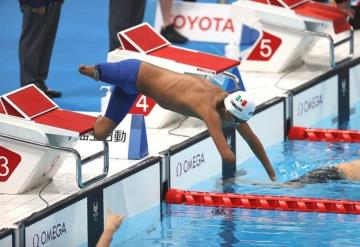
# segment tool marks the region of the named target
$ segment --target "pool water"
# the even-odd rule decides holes
[[[239,209],[164,204],[163,218],[161,222],[156,223],[147,231],[142,233],[118,246],[273,246],[359,246],[360,240],[360,215],[350,215],[327,213],[315,213],[263,210]],[[360,143],[336,143],[293,141],[288,141],[269,148],[268,153],[277,175],[277,183],[273,183],[266,177],[266,173],[261,174],[263,169],[256,159],[250,159],[239,166],[237,175],[229,181],[222,181],[220,175],[209,180],[193,186],[192,190],[257,194],[342,199],[360,200],[360,183],[344,181],[318,184],[309,184],[299,187],[284,186],[283,182],[293,179],[321,166],[330,166],[339,162],[348,161],[359,158]]]
[[[148,231],[140,234],[134,238],[120,244],[117,246],[202,246],[206,247],[213,246],[298,246],[359,246],[360,240],[359,232],[360,230],[360,216],[356,215],[328,214],[291,212],[260,210],[222,208],[175,205],[166,205],[163,220],[153,227],[153,231]]]
[[[211,188],[211,182],[207,181],[196,187],[196,189],[203,187],[208,191],[229,192],[268,195],[294,196],[303,197],[328,198],[354,200],[360,200],[360,183],[352,181],[339,181],[317,184],[305,184],[301,186],[291,186],[284,184],[284,182],[297,178],[317,168],[321,167],[332,166],[336,164],[360,158],[360,143],[334,143],[318,142],[296,141],[288,141],[274,146],[268,150],[268,154],[273,164],[277,178],[277,183],[271,183],[266,174],[259,161],[255,158],[249,159],[238,167],[238,174],[231,182],[222,182],[220,176],[216,181],[216,185]]]
[[[317,213],[250,209],[205,207],[200,206],[174,205],[163,203],[162,220],[153,224],[149,229],[124,242],[111,244],[114,246],[187,246],[191,247],[232,246],[322,246],[359,246],[360,240],[360,215],[327,213]],[[305,184],[301,186],[287,186],[284,182],[297,178],[319,167],[330,166],[360,158],[360,143],[339,143],[296,141],[288,141],[272,146],[266,150],[275,170],[277,178],[277,182],[271,182],[260,162],[254,157],[243,162],[237,166],[237,172],[233,178],[223,180],[220,174],[193,186],[189,190],[212,192],[226,192],[246,194],[290,196],[355,200],[360,201],[360,182],[342,181],[314,184]],[[349,125],[349,129],[359,130],[360,124],[360,115],[352,116]],[[121,234],[121,229],[115,234]],[[359,103],[356,109],[360,109]]]

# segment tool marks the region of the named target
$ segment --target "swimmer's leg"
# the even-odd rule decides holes
[[[105,115],[106,117],[110,119],[116,123],[120,123],[129,111],[132,106],[137,98],[138,94],[129,94],[125,92],[119,87],[114,87],[113,89]]]
[[[95,80],[99,80],[98,76],[96,74],[95,70],[95,66],[93,65],[80,65],[79,68],[79,72],[84,75],[89,77]]]
[[[106,112],[104,117],[99,117],[95,124],[94,129],[94,134],[97,139],[106,139],[107,137],[125,117],[131,108],[136,99],[139,94],[129,94],[125,92],[119,87],[114,87],[112,92]]]
[[[137,93],[137,89],[136,84],[139,70],[141,61],[134,59],[124,60],[119,62],[111,63],[103,63],[95,66],[91,66],[81,65],[79,68],[79,72],[96,80],[98,80],[117,86],[121,87],[125,92],[130,93]]]

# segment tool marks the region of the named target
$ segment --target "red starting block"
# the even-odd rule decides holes
[[[307,0],[240,0],[233,3],[233,7],[232,16],[234,20],[258,30],[260,34],[258,39],[243,58],[241,62],[240,68],[244,70],[255,71],[281,72],[298,63],[302,60],[302,55],[307,53],[311,48],[311,43],[317,38],[323,38],[329,41],[329,55],[330,65],[333,67],[352,58],[354,50],[354,37],[352,27],[347,21],[347,16],[335,7],[325,3],[320,3]],[[338,59],[335,58],[335,48],[345,43],[349,43],[349,53]]]
[[[72,148],[80,137],[85,134],[92,132],[96,118],[91,116],[61,109],[56,104],[34,85],[30,85],[4,95],[0,96],[0,123],[1,121],[0,136],[1,141],[0,148],[0,193],[21,193],[53,177],[56,172],[70,153],[75,157],[77,165],[77,183],[80,188],[84,187],[107,176],[109,162],[108,157],[108,146],[106,140],[103,144],[104,148],[100,151],[83,159],[77,151]],[[83,181],[82,176],[82,165],[100,157],[104,157],[103,172],[99,175],[87,181]]]

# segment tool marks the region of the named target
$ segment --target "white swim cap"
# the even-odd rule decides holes
[[[251,118],[255,111],[255,103],[254,101],[248,92],[242,91],[237,91],[228,95],[224,100],[224,104],[227,111],[228,111],[237,118],[243,121],[247,121]]]

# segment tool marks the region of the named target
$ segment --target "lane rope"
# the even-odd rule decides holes
[[[313,198],[299,197],[277,196],[252,195],[246,194],[221,193],[209,192],[187,191],[183,190],[171,189],[166,193],[166,202],[170,204],[181,204],[197,206],[227,207],[234,208],[260,209],[269,210],[295,211],[308,212],[333,213],[348,214],[360,214],[360,202],[358,201]]]
[[[288,139],[293,140],[301,140],[314,141],[337,142],[360,142],[360,133],[359,131],[349,130],[327,129],[308,128],[300,127],[291,127],[288,133]]]

